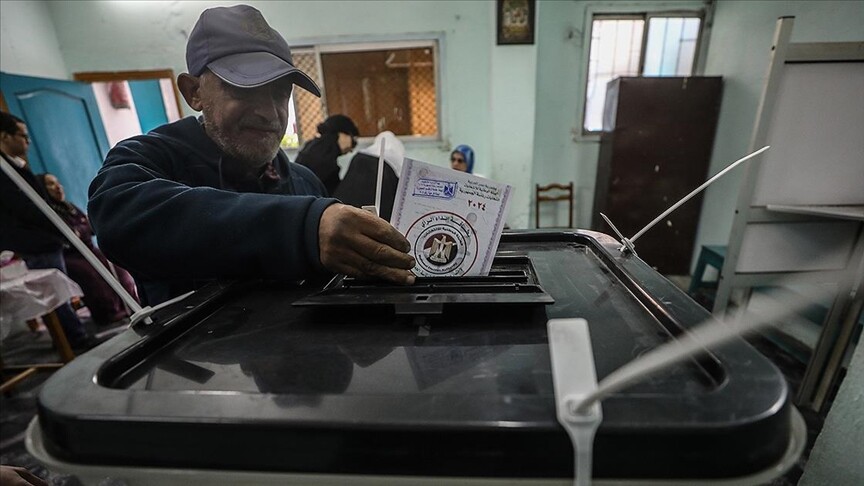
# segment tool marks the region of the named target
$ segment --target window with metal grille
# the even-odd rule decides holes
[[[306,141],[315,137],[317,125],[332,114],[345,114],[357,124],[361,137],[372,137],[387,129],[398,136],[433,140],[439,138],[439,112],[437,40],[386,43],[325,45],[293,49],[294,64],[316,80],[322,89],[322,95],[320,99],[301,89],[294,90],[292,111],[288,132],[283,140],[283,148],[299,148]]]
[[[688,76],[692,74],[695,64],[702,21],[697,12],[692,14],[670,15],[635,14],[631,15],[595,15],[592,22],[587,81],[584,106],[583,133],[595,133],[601,130],[607,83],[614,78],[622,76]]]

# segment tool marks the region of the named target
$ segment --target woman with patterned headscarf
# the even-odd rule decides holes
[[[462,144],[458,146],[451,152],[450,159],[452,169],[473,174],[474,158],[474,151],[470,146]]]

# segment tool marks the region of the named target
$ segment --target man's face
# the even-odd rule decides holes
[[[26,125],[23,123],[16,123],[18,131],[14,134],[9,134],[4,132],[2,135],[4,151],[9,155],[19,157],[24,157],[26,154],[30,143],[29,134]]]
[[[211,73],[207,72],[200,77],[200,94],[206,132],[224,152],[246,165],[246,169],[252,171],[271,161],[279,150],[280,142],[287,129],[290,98],[293,85],[288,79],[282,78],[257,88],[239,88],[226,83]]]

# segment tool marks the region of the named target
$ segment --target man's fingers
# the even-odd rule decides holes
[[[341,261],[335,270],[341,273],[354,277],[377,277],[394,283],[412,285],[415,280],[414,274],[408,270],[403,270],[378,264],[368,259],[357,253],[347,256]]]
[[[376,240],[402,252],[407,252],[411,249],[410,244],[406,238],[387,222],[379,218],[377,223],[380,223],[372,228],[376,232],[371,236]]]
[[[415,261],[411,255],[400,251],[368,238],[361,238],[351,247],[355,252],[372,263],[400,269],[408,270],[414,267]]]
[[[389,265],[385,265],[366,259],[361,263],[361,267],[366,275],[376,276],[389,281],[402,284],[413,284],[415,279],[414,275],[409,269],[414,266],[412,259],[408,268],[397,267]]]
[[[37,476],[32,473],[28,470],[24,468],[15,468],[20,477],[24,480],[29,484],[35,486],[48,486],[49,483]]]
[[[406,238],[391,225],[386,221],[366,211],[361,210],[362,216],[366,221],[363,221],[362,232],[372,239],[402,252],[408,252],[410,249],[410,245]]]
[[[407,240],[385,221],[367,212],[351,207],[337,204],[329,207],[323,214],[319,228],[319,247],[322,263],[327,269],[359,277],[377,277],[403,284],[412,284],[415,277],[409,270],[415,266],[415,259],[406,252],[411,248]]]
[[[31,473],[26,468],[3,465],[0,465],[0,484],[7,486],[48,486],[47,482]]]
[[[365,211],[361,211],[369,221],[363,228],[362,234],[368,236],[368,239],[361,239],[355,248],[360,254],[374,262],[403,269],[413,268],[415,259],[406,253],[410,250],[410,245],[406,238],[387,222]]]

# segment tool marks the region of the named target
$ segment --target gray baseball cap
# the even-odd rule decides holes
[[[267,23],[260,11],[248,5],[237,5],[230,7],[218,7],[205,10],[199,18],[188,39],[186,53],[187,68],[192,75],[199,76],[208,68],[216,75],[227,83],[244,88],[258,87],[288,75],[293,83],[320,97],[320,89],[311,77],[294,66],[289,46],[283,37]]]

